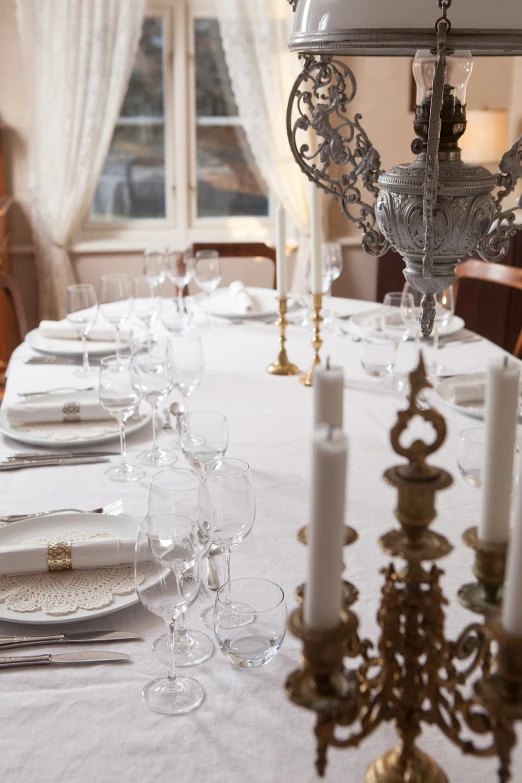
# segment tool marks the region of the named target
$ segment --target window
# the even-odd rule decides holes
[[[189,0],[185,3],[168,0],[148,6],[138,53],[121,113],[116,125],[108,156],[91,204],[89,217],[80,241],[95,236],[133,236],[137,239],[160,229],[169,241],[184,245],[195,239],[266,238],[269,213],[269,194],[252,155],[235,102],[212,0]]]

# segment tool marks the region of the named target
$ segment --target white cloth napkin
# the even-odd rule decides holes
[[[238,313],[243,314],[252,313],[257,309],[255,301],[241,281],[238,280],[233,282],[229,285],[229,293],[235,304]]]
[[[80,336],[72,324],[68,320],[54,321],[45,321],[40,321],[39,332],[44,338],[53,339],[80,340]],[[88,335],[88,341],[112,342],[116,342],[116,330],[106,323],[98,323],[93,325]],[[121,329],[120,334],[122,342],[130,342],[132,338],[132,329]]]
[[[481,403],[485,402],[486,386],[485,382],[479,382],[475,380],[454,385],[451,390],[452,402],[457,405],[464,403]]]
[[[73,542],[71,551],[72,569],[82,569],[100,567],[111,567],[134,563],[136,539],[100,538]],[[43,572],[48,571],[47,556],[47,545],[37,544],[24,544],[0,547],[0,574],[6,575]]]
[[[68,422],[81,421],[94,421],[107,420],[111,418],[108,412],[104,410],[99,401],[98,392],[78,392],[56,393],[43,395],[11,405],[6,407],[6,413],[9,423],[13,425]]]

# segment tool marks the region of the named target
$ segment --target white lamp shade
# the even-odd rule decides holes
[[[433,47],[436,39],[434,25],[441,12],[436,0],[298,0],[296,10],[294,32],[290,40],[290,50],[344,54],[379,55],[414,55],[417,49]],[[522,2],[516,0],[455,0],[447,12],[452,25],[449,41],[453,49],[470,49],[473,54],[522,54]]]
[[[462,159],[467,163],[487,164],[499,162],[503,154],[508,150],[507,110],[485,110],[467,110],[467,128],[465,133],[458,142],[462,152]]]

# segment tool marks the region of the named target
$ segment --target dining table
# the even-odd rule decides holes
[[[287,780],[309,783],[316,780],[314,714],[291,703],[284,693],[285,678],[298,666],[301,643],[288,632],[278,655],[265,667],[254,669],[235,668],[216,647],[210,660],[183,672],[198,678],[207,693],[202,706],[187,715],[169,716],[149,711],[140,697],[144,684],[166,671],[151,649],[154,639],[164,631],[161,620],[137,603],[117,613],[74,625],[56,621],[58,631],[121,630],[137,632],[143,639],[109,646],[130,655],[130,663],[113,665],[19,668],[0,671],[0,779],[6,783],[88,782],[208,783],[274,783]],[[232,578],[255,576],[275,581],[283,588],[289,611],[296,606],[294,591],[307,577],[307,550],[295,536],[308,519],[311,487],[311,441],[313,430],[313,388],[305,388],[296,377],[272,376],[265,369],[277,357],[279,332],[276,324],[245,319],[240,322],[225,321],[201,331],[206,363],[204,378],[189,400],[191,411],[219,411],[226,416],[231,434],[227,455],[246,460],[251,466],[257,509],[253,531],[232,552]],[[359,599],[352,608],[359,616],[361,637],[377,642],[379,633],[376,617],[384,578],[381,570],[390,560],[379,548],[378,538],[397,525],[394,515],[396,492],[382,480],[385,469],[402,461],[390,446],[390,432],[399,411],[407,406],[405,393],[388,390],[379,379],[366,376],[360,363],[364,342],[346,328],[349,315],[367,311],[376,303],[335,298],[332,309],[343,317],[341,330],[323,330],[322,359],[344,368],[344,429],[349,443],[346,522],[358,532],[358,542],[344,550],[345,576],[359,589]],[[145,477],[136,483],[114,484],[104,474],[107,464],[31,468],[0,473],[0,515],[70,507],[88,510],[123,498],[123,513],[139,521],[144,518],[153,468],[145,468]],[[463,583],[472,581],[473,552],[460,541],[463,531],[478,523],[482,492],[462,480],[456,460],[459,432],[482,423],[443,404],[430,389],[426,399],[443,413],[447,426],[447,440],[430,461],[453,474],[454,484],[436,497],[438,514],[432,528],[448,537],[454,549],[440,564],[443,569],[442,586],[448,601],[445,611],[447,637],[455,639],[466,625],[478,619],[458,603],[457,591]],[[452,783],[482,783],[496,780],[497,759],[463,755],[437,728],[424,727],[417,745],[435,758]],[[4,406],[16,401],[18,393],[81,383],[70,366],[38,366],[23,363],[37,353],[27,342],[16,348],[8,367]],[[394,724],[385,724],[356,749],[329,750],[326,780],[335,783],[362,782],[369,763],[398,743]],[[449,374],[485,371],[489,361],[503,357],[504,351],[485,339],[449,342],[440,349],[440,360]],[[311,330],[291,323],[287,331],[288,359],[306,371],[312,361]],[[130,462],[152,438],[149,425],[128,437],[128,455]],[[0,635],[47,633],[48,628],[0,621]],[[209,597],[208,591],[187,612],[187,626],[208,631],[198,617]],[[30,448],[1,435],[1,458]],[[513,752],[513,781],[522,781],[522,748],[520,743]],[[399,347],[406,366],[415,347],[413,343]],[[173,439],[172,431],[160,430],[160,445],[166,448]],[[62,653],[76,648],[63,645],[37,649]],[[432,359],[433,347],[421,346],[428,363]],[[179,451],[177,466],[188,466]]]

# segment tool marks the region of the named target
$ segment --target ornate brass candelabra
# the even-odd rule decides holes
[[[320,333],[321,329],[321,325],[324,319],[321,315],[322,305],[322,294],[316,295],[315,293],[312,297],[313,314],[312,318],[314,333],[312,341],[312,345],[314,352],[314,356],[312,364],[309,370],[303,375],[299,379],[302,384],[310,388],[313,383],[313,376],[314,368],[320,364],[320,350],[323,344]]]
[[[289,629],[304,642],[301,667],[286,679],[286,692],[292,701],[316,712],[317,771],[324,775],[328,747],[347,748],[356,747],[384,722],[395,722],[399,739],[398,746],[373,762],[366,772],[365,783],[448,783],[448,778],[436,762],[415,745],[424,724],[438,726],[442,733],[465,753],[480,757],[499,756],[498,779],[502,783],[510,780],[510,754],[516,742],[514,722],[522,719],[522,638],[506,633],[498,621],[499,591],[505,567],[505,549],[478,544],[474,530],[465,532],[465,541],[476,550],[475,574],[479,583],[461,589],[462,603],[485,617],[483,622],[472,622],[454,642],[445,639],[443,606],[447,603],[440,586],[442,571],[434,562],[450,553],[452,546],[445,537],[429,529],[435,515],[435,493],[450,486],[453,478],[444,470],[427,464],[427,458],[442,445],[447,431],[443,417],[435,410],[420,407],[417,395],[429,385],[422,358],[417,369],[410,374],[411,388],[409,407],[400,413],[391,433],[392,447],[409,462],[387,470],[383,478],[398,490],[398,503],[395,513],[401,527],[385,534],[379,541],[384,552],[405,562],[399,567],[392,563],[382,571],[384,578],[378,621],[381,631],[376,651],[371,642],[359,639],[357,617],[350,607],[357,598],[357,589],[345,582],[343,605],[337,627],[326,632],[314,632],[304,626],[301,606],[290,615]],[[431,445],[416,439],[407,449],[399,442],[410,421],[417,416],[432,424],[436,435]],[[345,659],[360,659],[358,667]],[[475,744],[474,735],[481,737],[480,744]]]
[[[267,367],[267,372],[271,374],[285,376],[291,376],[299,374],[299,368],[288,360],[286,349],[286,328],[288,323],[286,319],[287,307],[287,297],[277,299],[279,302],[279,317],[276,325],[280,328],[280,336],[279,340],[280,348],[277,360]]]

